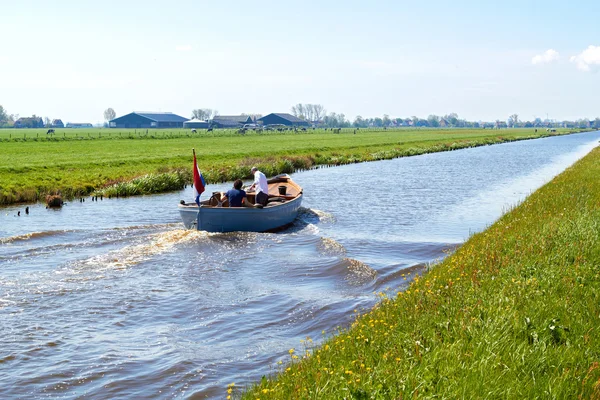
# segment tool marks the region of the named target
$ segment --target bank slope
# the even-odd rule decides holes
[[[357,318],[352,327],[330,338],[317,348],[310,349],[310,338],[301,349],[290,349],[290,365],[283,365],[275,376],[265,379],[243,394],[242,398],[317,399],[461,398],[600,398],[600,178],[600,149],[596,148],[590,154],[540,189],[482,233],[475,234],[457,251],[392,299],[383,294],[383,300],[370,312]],[[229,387],[228,395],[237,395],[235,388]]]

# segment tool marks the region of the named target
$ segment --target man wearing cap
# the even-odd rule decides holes
[[[251,172],[254,176],[254,183],[250,186],[249,191],[255,190],[256,196],[255,204],[262,204],[260,205],[266,206],[268,201],[268,185],[267,181],[266,176],[255,167],[252,167]]]

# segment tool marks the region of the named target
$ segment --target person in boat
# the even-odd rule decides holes
[[[250,186],[249,191],[255,190],[256,196],[255,204],[262,204],[260,205],[266,206],[268,201],[268,185],[267,180],[265,175],[255,167],[252,167],[251,172],[254,176],[254,183]]]
[[[224,201],[226,197],[229,202],[229,207],[240,207],[244,206],[253,207],[248,201],[246,192],[242,188],[243,183],[241,179],[237,179],[233,184],[233,188],[226,192],[221,194],[221,201]]]

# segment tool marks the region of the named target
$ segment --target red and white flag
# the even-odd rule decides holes
[[[200,196],[205,190],[206,183],[197,165],[197,161],[196,156],[194,150],[193,157],[193,182],[195,201],[200,206]]]

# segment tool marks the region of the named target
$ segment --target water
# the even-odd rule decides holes
[[[429,263],[441,258],[471,235],[494,222],[497,217],[598,145],[599,131],[385,161],[314,170],[294,174],[294,180],[304,187],[305,197],[301,216],[291,228],[276,234],[239,233],[215,234],[182,230],[176,206],[180,199],[192,199],[191,188],[180,193],[114,200],[71,202],[58,211],[46,210],[42,204],[30,205],[30,215],[24,213],[25,206],[2,208],[0,218],[0,398],[166,398],[224,398],[227,384],[246,385],[273,371],[278,361],[288,359],[289,348],[304,349],[300,341],[310,336],[315,343],[351,322],[355,310],[367,310],[377,302],[376,291],[400,291]],[[227,189],[231,184],[210,185],[208,191]]]

